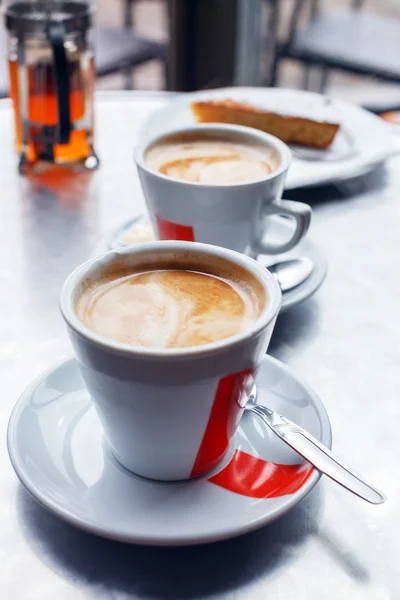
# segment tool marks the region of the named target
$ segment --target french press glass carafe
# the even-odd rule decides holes
[[[89,0],[70,1],[44,0],[18,1],[14,0],[8,3],[5,10],[5,21],[9,36],[10,93],[14,106],[16,146],[20,159],[20,172],[27,172],[38,165],[64,164],[69,163],[80,165],[88,169],[96,168],[99,163],[93,148],[93,102],[95,73],[93,53],[90,41],[92,18],[92,8]]]

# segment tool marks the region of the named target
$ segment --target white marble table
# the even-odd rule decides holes
[[[0,379],[2,387],[0,415],[0,465],[0,598],[6,600],[65,600],[155,598],[166,599],[223,598],[261,600],[397,600],[400,596],[398,569],[400,555],[399,402],[400,378],[400,280],[398,267],[400,214],[400,158],[392,159],[386,168],[340,186],[290,192],[290,196],[313,203],[314,217],[310,234],[325,250],[331,267],[325,284],[313,298],[279,318],[269,351],[310,381],[325,403],[332,420],[335,450],[389,495],[387,503],[380,507],[370,506],[325,480],[288,516],[259,531],[230,541],[202,547],[163,549],[124,545],[93,537],[69,526],[41,508],[21,487],[9,463],[5,441],[7,422],[14,403],[26,385],[46,367],[72,353],[57,306],[59,287],[70,270],[90,254],[103,232],[142,212],[144,205],[131,155],[143,121],[150,112],[167,100],[164,96],[134,93],[100,94],[97,99],[97,148],[103,164],[91,180],[81,178],[57,192],[48,185],[36,185],[17,175],[17,160],[12,147],[12,116],[9,101],[0,101],[0,222],[1,240],[0,263]]]

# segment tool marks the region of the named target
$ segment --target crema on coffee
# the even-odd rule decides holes
[[[178,348],[202,345],[233,336],[249,328],[258,318],[263,308],[264,302],[246,282],[228,279],[213,274],[181,269],[161,269],[135,273],[119,273],[115,276],[109,274],[87,285],[76,302],[76,312],[78,317],[89,329],[105,337],[121,343],[153,348]]]
[[[151,146],[145,154],[145,160],[148,166],[166,176],[185,181],[207,185],[229,185],[261,180],[277,169],[279,165],[279,158],[275,150],[260,142],[252,140],[217,137],[200,134],[185,134],[170,136]]]

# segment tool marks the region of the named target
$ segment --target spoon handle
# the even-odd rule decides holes
[[[246,406],[246,410],[250,410],[258,416],[274,433],[318,470],[361,498],[373,504],[379,504],[385,501],[385,496],[360,476],[347,466],[326,447],[307,431],[274,411],[250,401]]]

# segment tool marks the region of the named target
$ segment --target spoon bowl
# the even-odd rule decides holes
[[[296,258],[291,258],[283,259],[271,264],[266,267],[272,274],[275,278],[280,286],[282,292],[286,292],[300,285],[310,276],[314,269],[314,265],[311,259],[307,257],[300,257]]]

